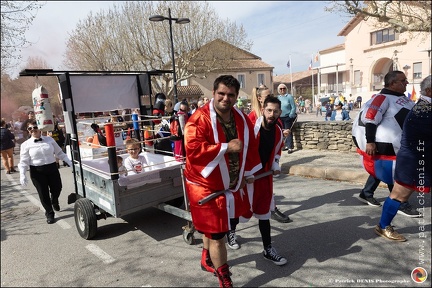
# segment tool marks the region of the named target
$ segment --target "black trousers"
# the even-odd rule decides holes
[[[58,199],[60,195],[62,188],[62,184],[60,175],[59,171],[55,162],[50,164],[39,166],[30,166],[30,176],[33,184],[38,192],[41,203],[45,210],[45,216],[54,215],[52,204],[58,204]]]

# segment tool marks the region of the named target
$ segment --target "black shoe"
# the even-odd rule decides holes
[[[55,223],[54,215],[50,215],[48,216],[47,217],[47,222],[48,224],[52,224]]]
[[[52,205],[54,210],[56,211],[60,211],[60,207],[59,204],[54,204]]]
[[[289,150],[288,149],[288,147],[286,146],[284,146],[282,150],[283,151]]]
[[[287,259],[284,257],[278,254],[276,250],[272,247],[270,246],[266,248],[265,248],[263,252],[263,254],[264,258],[271,261],[275,264],[279,266],[285,265],[287,263]]]
[[[65,162],[63,162],[63,167],[69,167],[69,165]]]
[[[371,205],[369,206],[380,207],[381,205],[381,203],[377,201],[374,197],[368,197],[366,198],[363,194],[359,194],[359,200],[366,204]]]
[[[12,172],[18,172],[13,168],[9,171]]]
[[[293,149],[288,149],[288,154],[289,154],[293,153]]]
[[[397,212],[397,213],[407,217],[413,218],[417,218],[421,217],[422,214],[418,211],[417,210],[412,208],[412,206],[408,203],[404,204],[403,206],[402,204]]]
[[[272,219],[277,221],[281,223],[289,223],[293,221],[288,216],[283,213],[276,207],[275,206],[275,210],[271,212],[271,217]]]

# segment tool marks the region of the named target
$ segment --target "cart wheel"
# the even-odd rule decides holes
[[[195,242],[195,238],[194,237],[193,232],[191,232],[184,230],[183,233],[183,238],[185,242],[189,245],[191,245]]]
[[[85,198],[80,198],[75,202],[74,209],[75,222],[78,232],[82,238],[88,240],[92,238],[96,235],[97,229],[97,217],[93,206],[91,201]]]

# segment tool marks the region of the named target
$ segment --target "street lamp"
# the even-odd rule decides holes
[[[172,18],[171,15],[171,11],[169,7],[168,9],[168,17],[167,17],[160,15],[154,15],[150,17],[149,18],[150,21],[158,22],[166,20],[168,20],[169,24],[170,32],[171,50],[171,54],[173,71],[173,78],[174,98],[175,102],[174,104],[178,102],[177,85],[177,80],[175,66],[174,46],[173,42],[172,23],[173,19],[177,24],[186,24],[190,22],[190,18]]]

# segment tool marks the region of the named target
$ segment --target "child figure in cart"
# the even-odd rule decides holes
[[[126,149],[129,155],[124,161],[124,165],[126,168],[127,173],[128,171],[128,175],[138,174],[142,172],[146,163],[147,165],[146,160],[144,156],[140,155],[141,149],[140,143],[137,139],[133,138],[125,141],[125,143]]]

